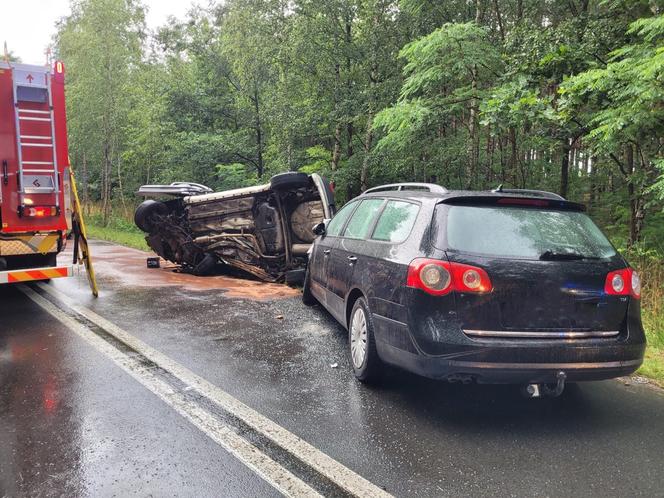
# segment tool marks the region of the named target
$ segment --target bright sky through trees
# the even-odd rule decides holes
[[[61,18],[70,14],[70,0],[4,0],[1,8],[3,24],[0,34],[0,51],[2,46],[5,41],[10,52],[21,59],[23,63],[40,64],[45,61],[45,51],[56,31],[55,23]],[[148,9],[146,20],[148,27],[152,29],[164,24],[169,16],[182,18],[191,7],[191,2],[186,0],[147,0],[143,3]]]

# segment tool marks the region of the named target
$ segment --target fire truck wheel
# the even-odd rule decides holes
[[[166,215],[168,212],[168,207],[162,202],[151,200],[146,200],[138,206],[135,212],[134,220],[136,225],[143,231],[148,233],[152,232],[154,228],[153,219],[152,219],[154,215]]]

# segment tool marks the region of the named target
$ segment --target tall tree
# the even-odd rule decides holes
[[[76,161],[85,162],[90,173],[90,182],[99,192],[103,208],[104,224],[108,221],[111,209],[111,198],[114,181],[122,183],[120,158],[125,145],[125,124],[127,120],[131,91],[131,69],[139,63],[142,53],[141,46],[144,30],[144,10],[135,0],[77,0],[72,2],[72,14],[61,22],[56,44],[57,55],[66,61],[67,73],[67,101],[72,148]]]

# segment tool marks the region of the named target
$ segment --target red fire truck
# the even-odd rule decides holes
[[[50,67],[0,62],[0,284],[71,276],[72,266],[57,266],[56,256],[65,246],[67,234],[71,229],[71,200],[64,88],[64,64],[58,61]]]

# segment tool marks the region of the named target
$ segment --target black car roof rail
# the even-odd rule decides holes
[[[434,193],[449,193],[446,188],[436,184],[428,183],[404,182],[406,183],[400,183],[388,184],[375,187],[366,190],[363,194],[386,191],[422,190]]]
[[[491,190],[491,192],[496,193],[522,194],[529,195],[551,199],[560,200],[567,200],[562,196],[553,192],[540,190],[526,189],[504,189],[501,183],[497,188]]]

